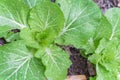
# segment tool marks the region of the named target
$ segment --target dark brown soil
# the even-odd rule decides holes
[[[118,7],[118,0],[94,0],[102,10],[103,12],[104,13],[105,13],[107,9],[114,7]]]
[[[70,55],[70,59],[72,63],[72,64],[68,70],[68,75],[86,75],[86,76],[88,80],[90,76],[95,76],[96,74],[96,72],[93,64],[88,61],[86,57],[85,59],[80,53],[80,50],[75,48],[71,46],[63,46],[63,49],[69,53]]]
[[[78,49],[73,48],[75,47],[70,47],[70,51],[71,55],[70,56],[70,60],[72,61],[72,65],[70,67],[68,71],[68,75],[73,75],[82,74],[80,75],[84,74],[88,76],[89,76],[87,68],[87,59],[81,56]]]

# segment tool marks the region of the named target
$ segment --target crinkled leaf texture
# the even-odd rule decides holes
[[[45,80],[44,71],[45,69],[41,61],[42,60],[36,59],[38,58],[33,57],[32,53],[28,51],[28,50],[24,44],[24,42],[22,41],[18,41],[16,42],[15,42],[8,44],[5,45],[0,47],[0,67],[1,65],[0,70],[0,80]]]
[[[120,21],[120,17],[119,12],[120,14],[120,9],[118,8],[111,8],[113,9],[109,9],[105,14],[105,15],[102,16],[99,27],[97,27],[95,36],[94,37],[94,41],[96,44],[96,49],[93,55],[89,57],[89,60],[95,64],[96,66],[97,75],[96,80],[118,80],[120,79],[116,77],[120,74],[120,46],[120,32],[119,28],[120,30],[120,24],[119,26]]]
[[[36,32],[31,30],[28,28],[26,28],[22,29],[22,31],[20,33],[21,40],[22,38],[24,40],[26,45],[33,48],[39,48],[40,45],[39,44],[36,40],[35,37]],[[27,37],[26,38],[26,36],[27,36]]]
[[[5,0],[0,0],[0,26],[2,26],[6,25],[13,28],[21,28],[19,29],[26,27],[27,27],[27,18],[29,10],[29,7],[25,4],[24,4],[23,0],[9,0],[11,1]]]
[[[90,40],[92,40],[94,34],[96,29],[96,27],[98,24],[99,19],[101,16],[101,12],[97,5],[91,0],[86,0],[88,1],[84,0],[56,0],[56,1],[60,6],[60,7],[64,14],[66,21],[65,19],[64,27],[61,32],[60,35],[60,39],[58,39],[55,41],[61,44],[67,45],[71,45],[69,44],[76,46],[74,47],[81,48],[86,47],[86,45],[90,45],[92,46],[94,45],[90,43]]]
[[[96,64],[96,68],[97,74],[96,80],[118,80],[117,77],[118,73],[119,75],[120,60],[120,42],[118,38],[114,38],[111,40],[110,40],[103,38],[102,41],[101,39],[98,47],[93,55],[89,57],[89,59],[92,63]]]
[[[113,72],[110,72],[104,68],[105,67],[99,64],[97,64],[96,68],[97,72],[98,76],[97,74],[96,80],[119,80],[117,78],[117,74]]]

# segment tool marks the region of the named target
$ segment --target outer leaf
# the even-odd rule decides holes
[[[1,26],[5,25],[9,26],[13,28],[22,28],[27,27],[27,17],[29,9],[27,6],[27,5],[24,4],[22,0],[9,0],[11,1],[5,0],[0,0],[0,26],[3,25]]]
[[[49,0],[23,0],[26,1],[24,2],[28,4],[27,5],[31,8],[38,4],[42,1],[51,1]]]
[[[119,35],[120,37],[120,29],[119,31],[120,27],[120,24],[119,26],[120,21],[120,17],[119,12],[120,14],[120,9],[118,8],[114,8],[107,10],[107,12],[105,14],[105,18],[104,16],[101,20],[100,25],[97,30],[96,35],[97,33],[97,37],[94,39],[98,39],[103,38],[103,37],[108,39],[111,40],[115,37],[116,37],[120,38]]]
[[[20,42],[14,42],[1,47],[0,48],[0,67],[1,65],[0,70],[0,80],[45,80],[44,71],[44,67],[39,59],[37,59],[33,57],[31,52],[28,51],[23,42],[19,41]]]
[[[17,33],[11,32],[11,30],[12,28],[8,26],[0,26],[0,38],[3,37],[5,38],[7,42],[11,42],[19,39],[19,33]]]
[[[10,42],[20,40],[20,38],[19,33],[8,32],[8,33],[5,38],[7,42]]]
[[[93,37],[95,31],[95,27],[97,26],[98,19],[100,18],[101,14],[101,13],[97,5],[91,0],[86,0],[88,1],[84,0],[56,0],[58,4],[59,2],[60,6],[60,7],[63,12],[66,19],[63,30],[62,31],[60,35],[62,38],[63,39],[61,43],[64,44],[70,45],[71,44],[75,46],[76,47],[80,47],[86,44],[87,44],[88,40]]]
[[[96,80],[117,80],[117,75],[115,73],[107,71],[103,66],[98,64],[96,67],[97,71],[97,75],[98,74],[96,78]]]
[[[7,26],[0,26],[0,37],[5,37],[6,35],[9,31],[10,29],[11,31],[11,28]]]
[[[111,32],[112,34],[112,26],[105,16],[103,15],[100,21],[100,23],[96,30],[96,33],[94,37],[94,40],[98,40],[97,42],[100,42],[98,41],[102,39],[102,38],[106,38],[109,39],[110,37]],[[97,44],[96,46],[98,46]],[[98,43],[98,44],[99,44],[100,43]]]
[[[120,35],[120,29],[119,31],[120,27],[120,24],[119,26],[120,20],[120,16],[119,12],[120,14],[120,9],[118,8],[112,8],[114,9],[109,9],[106,13],[105,15],[109,22],[110,22],[112,26],[111,31],[112,29],[112,33],[110,35],[110,39],[109,37],[110,41],[113,37],[119,37]]]
[[[36,53],[36,57],[37,57],[41,58],[43,63],[46,67],[46,69],[45,74],[48,79],[49,80],[65,80],[67,73],[67,71],[71,63],[69,59],[69,57],[67,53],[66,53],[60,48],[56,46],[51,46],[47,48],[42,49],[44,48],[40,48],[40,50]]]

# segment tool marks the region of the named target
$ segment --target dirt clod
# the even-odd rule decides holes
[[[3,38],[0,38],[0,46],[1,46],[7,43],[8,42],[4,39],[6,38],[1,37]]]

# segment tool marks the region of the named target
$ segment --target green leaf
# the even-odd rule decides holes
[[[43,31],[47,29],[51,29],[52,28],[57,36],[58,36],[58,34],[63,27],[64,23],[64,17],[62,12],[56,4],[49,2],[41,2],[41,3],[33,8],[32,9],[30,13],[29,22],[30,28],[34,29],[39,32]]]
[[[51,45],[50,47],[42,48],[39,49],[35,56],[42,59],[43,64],[47,67],[46,68],[45,74],[48,80],[65,80],[65,79],[67,75],[67,71],[71,63],[69,59],[69,55],[66,53],[60,48],[56,46]]]
[[[7,42],[10,42],[15,41],[20,39],[19,34],[20,33],[15,33],[11,31],[13,29],[11,27],[7,26],[0,26],[0,38],[3,37],[5,38]]]
[[[91,55],[88,59],[89,61],[96,65],[101,59],[102,56],[99,54],[95,54]]]
[[[22,28],[27,27],[27,18],[29,10],[29,6],[28,8],[26,4],[24,4],[23,0],[9,0],[11,1],[5,0],[0,0],[0,26],[2,26],[6,25],[11,27],[12,28]]]
[[[10,42],[15,41],[20,39],[19,35],[19,31],[18,33],[15,33],[11,31],[13,29],[11,27],[7,26],[0,26],[0,38],[3,37],[5,38],[7,42]]]
[[[119,43],[120,45],[119,39],[115,38],[110,41],[107,41],[109,42],[105,45],[107,45],[105,48],[102,52],[102,59],[101,64],[104,65],[107,70],[112,71],[116,71],[117,73],[117,71],[120,66],[120,61],[119,63],[120,57],[120,53],[119,52],[120,48],[119,50],[120,46]],[[111,66],[111,64],[112,64],[112,65]]]
[[[96,80],[119,80],[117,78],[117,74],[113,73],[115,72],[110,72],[106,70],[103,66],[98,64],[96,67],[97,73],[99,75],[96,76]]]
[[[25,41],[25,44],[30,47],[35,48],[39,48],[39,44],[36,40],[35,38],[36,32],[32,30],[29,29],[31,28],[25,28],[21,30],[20,34],[20,38]]]
[[[32,53],[27,50],[26,46],[25,46],[23,41],[18,41],[16,42],[12,42],[14,43],[7,44],[4,46],[0,47],[0,67],[1,65],[0,70],[0,79],[3,80],[45,80],[44,71],[45,70],[43,65],[41,61],[42,60],[36,59],[38,58],[33,57]]]
[[[35,6],[41,2],[42,1],[51,1],[49,0],[23,0],[26,1],[24,2],[28,4],[27,5],[31,8]]]
[[[115,38],[110,41],[106,39],[103,39],[101,40],[99,45],[95,52],[96,53],[89,57],[89,59],[90,61],[102,64],[106,69],[112,71],[110,70],[115,71],[117,68],[118,70],[118,68],[120,65],[119,66],[120,61],[119,63],[120,58],[119,60],[120,56],[120,52],[119,54],[120,48],[119,50],[120,47],[119,42],[120,44],[119,39]],[[110,65],[113,64],[115,65]]]
[[[120,52],[119,54],[120,50],[120,40],[118,38],[114,38],[111,40],[103,38],[104,39],[101,39],[98,47],[93,55],[88,58],[92,63],[96,64],[97,78],[96,80],[118,80],[116,79],[119,72],[120,64]]]
[[[47,29],[39,33],[37,33],[35,37],[37,41],[38,41],[41,46],[48,46],[52,43],[54,43],[55,36],[57,36],[55,33],[54,29],[50,28],[51,29]]]
[[[5,38],[7,42],[10,42],[20,40],[20,38],[19,33],[9,32],[8,33]]]
[[[54,40],[54,39],[58,37],[59,34],[63,27],[64,23],[64,17],[62,12],[58,6],[59,5],[54,4],[56,3],[48,2],[44,2],[44,1],[40,3],[38,3],[40,4],[32,8],[32,10],[30,12],[29,22],[30,28],[31,30],[35,31],[36,35],[35,34],[34,39],[41,45],[45,45],[43,46],[51,44]]]
[[[96,77],[91,77],[88,79],[92,80],[96,80]]]
[[[6,37],[6,36],[11,29],[10,27],[6,26],[0,26],[0,37]]]
[[[63,30],[62,30],[60,35],[63,40],[59,40],[59,41],[63,41],[64,42],[59,42],[57,43],[68,45],[73,45],[78,48],[83,46],[86,45],[89,39],[92,38],[95,32],[96,27],[98,24],[99,19],[101,15],[101,12],[97,5],[91,0],[73,0],[75,1],[71,0],[56,0],[56,1],[60,6],[60,7],[64,14],[66,21],[65,21]]]
[[[110,42],[106,39],[104,38],[99,41],[99,45],[98,45],[96,50],[95,51],[96,54],[100,54],[107,46],[108,48],[108,43]]]
[[[108,11],[104,14],[106,15],[102,17],[100,23],[100,25],[96,31],[98,32],[96,32],[97,36],[97,37],[94,38],[97,39],[103,38],[103,37],[108,39],[111,40],[115,37],[116,37],[120,38],[119,35],[120,37],[120,29],[119,31],[120,27],[120,24],[119,26],[120,21],[120,17],[119,12],[120,14],[120,9],[118,8],[114,8],[107,10]]]
[[[105,16],[103,15],[102,15],[99,25],[96,30],[96,32],[94,36],[94,40],[97,42],[99,42],[99,40],[103,39],[101,38],[105,38],[109,39],[110,37],[111,32],[112,34],[112,26]]]
[[[119,12],[120,14],[120,9],[118,8],[112,8],[114,9],[109,9],[105,14],[106,17],[112,26],[111,31],[112,29],[112,33],[110,35],[110,39],[109,37],[110,41],[113,37],[119,37],[120,35],[120,29],[119,31],[120,27],[120,24],[119,26],[120,20],[120,16]]]

